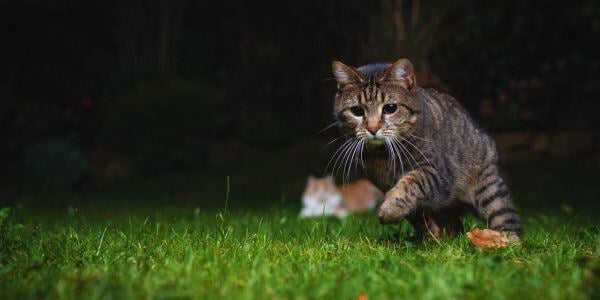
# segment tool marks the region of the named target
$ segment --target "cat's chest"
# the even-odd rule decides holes
[[[400,170],[394,171],[388,159],[384,157],[373,157],[368,159],[364,163],[364,167],[365,175],[380,189],[384,192],[387,192],[394,185],[396,181],[400,179],[402,175]]]

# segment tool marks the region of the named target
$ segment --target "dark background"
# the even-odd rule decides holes
[[[331,107],[335,84],[331,79],[331,61],[337,59],[351,65],[392,61],[406,56],[415,64],[418,84],[453,94],[496,138],[506,163],[537,162],[562,166],[559,172],[570,172],[573,165],[593,168],[585,174],[597,175],[600,120],[597,110],[600,92],[600,4],[596,1],[353,1],[221,1],[13,0],[0,2],[0,199],[20,199],[24,193],[74,191],[78,193],[97,193],[138,184],[145,191],[176,190],[201,184],[195,191],[199,195],[213,189],[222,193],[225,176],[230,176],[239,193],[277,188],[277,198],[296,197],[308,172],[321,173],[334,147],[323,147],[338,134],[332,129],[317,133],[332,122]]]

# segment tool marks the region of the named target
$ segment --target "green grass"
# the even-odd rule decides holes
[[[407,225],[381,226],[372,214],[353,215],[344,220],[321,218],[298,221],[299,197],[307,173],[323,167],[314,162],[314,169],[288,153],[272,163],[236,169],[233,173],[229,209],[224,211],[226,190],[225,174],[173,175],[144,181],[99,194],[81,193],[66,195],[25,195],[0,213],[0,299],[54,298],[71,299],[189,299],[240,298],[310,299],[315,298],[356,299],[362,294],[372,299],[600,299],[600,223],[598,219],[599,175],[597,166],[567,162],[542,164],[518,165],[507,168],[508,179],[524,220],[526,231],[522,245],[501,250],[481,251],[470,245],[464,235],[437,241],[409,242],[412,229]],[[467,228],[484,225],[469,217],[464,221]]]
[[[22,221],[5,210],[0,233],[0,298],[54,298],[77,299],[116,298],[327,298],[356,299],[360,293],[372,299],[405,298],[439,299],[444,298],[487,298],[491,299],[522,298],[582,299],[598,297],[600,234],[597,223],[567,215],[550,217],[543,215],[526,218],[527,233],[522,246],[493,251],[481,251],[470,245],[464,235],[451,239],[413,243],[406,239],[411,230],[406,224],[388,227],[380,226],[372,215],[357,215],[342,221],[330,219],[298,220],[293,212],[282,209],[273,209],[260,213],[215,213],[164,207],[149,215],[121,213],[108,217],[103,213],[85,213],[73,210],[52,218],[27,218]],[[467,220],[468,227],[475,225],[474,220]]]

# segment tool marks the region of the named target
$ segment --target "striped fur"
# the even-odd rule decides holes
[[[333,63],[334,74],[338,83],[338,91],[335,97],[334,112],[342,131],[359,145],[365,173],[386,194],[377,214],[382,224],[397,223],[407,218],[419,233],[438,235],[444,232],[456,232],[461,230],[460,216],[470,210],[486,221],[491,229],[507,232],[511,240],[518,240],[522,231],[521,223],[511,199],[507,185],[499,170],[497,150],[493,141],[471,118],[458,102],[451,96],[417,86],[411,63],[405,58],[393,64],[373,64],[357,68],[350,67],[338,62]],[[396,109],[393,113],[385,112],[384,105],[393,104]]]

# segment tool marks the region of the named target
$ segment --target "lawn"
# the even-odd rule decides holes
[[[278,188],[263,202],[255,194],[239,192],[256,182],[236,183],[236,172],[228,192],[222,176],[210,181],[207,177],[171,176],[161,181],[171,188],[161,194],[152,182],[139,183],[138,188],[148,187],[148,194],[132,192],[133,187],[108,193],[67,195],[43,198],[45,202],[16,203],[2,210],[0,218],[0,299],[52,298],[73,299],[250,298],[302,299],[323,298],[356,299],[363,294],[370,299],[444,299],[451,298],[492,299],[591,299],[600,297],[600,223],[597,218],[598,173],[595,167],[584,167],[574,173],[582,175],[575,178],[559,166],[547,164],[510,167],[508,174],[523,215],[526,231],[522,245],[501,250],[481,251],[471,246],[465,236],[416,242],[410,240],[411,228],[406,224],[382,227],[371,213],[353,215],[344,220],[325,218],[297,220],[299,204],[295,194],[301,190],[303,175],[290,185],[291,194],[281,194]],[[219,194],[193,197],[207,185],[219,190]],[[269,173],[287,167],[275,163],[262,171]],[[467,228],[484,225],[468,217],[464,222]],[[196,186],[189,182],[203,182]]]

